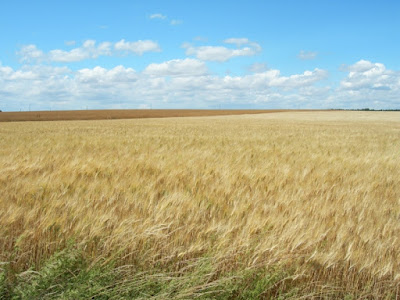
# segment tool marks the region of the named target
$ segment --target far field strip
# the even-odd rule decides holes
[[[192,109],[119,109],[115,110],[76,110],[54,111],[32,111],[10,112],[0,112],[0,122],[27,121],[46,121],[69,120],[96,120],[119,119],[155,118],[182,117],[191,117],[231,115],[256,114],[274,113],[283,112],[295,112],[300,111],[305,112],[313,110],[284,110],[280,109],[270,110],[214,110]]]

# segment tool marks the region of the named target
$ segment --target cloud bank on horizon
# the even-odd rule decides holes
[[[380,55],[354,55],[345,56],[327,52],[314,41],[309,46],[304,42],[293,42],[293,46],[280,46],[279,38],[266,41],[262,33],[247,35],[227,33],[207,36],[198,32],[198,25],[190,25],[190,19],[182,21],[182,15],[170,17],[171,13],[157,10],[142,14],[143,18],[139,20],[148,33],[132,35],[119,33],[97,34],[78,42],[80,34],[73,31],[59,38],[65,41],[61,44],[46,38],[44,43],[33,43],[35,36],[23,39],[30,42],[14,43],[12,38],[8,43],[8,54],[12,51],[13,57],[4,55],[5,51],[0,51],[0,110],[25,110],[29,107],[35,110],[98,108],[218,108],[364,108],[387,109],[400,108],[400,72],[379,60]],[[101,34],[114,38],[96,40]],[[101,25],[99,31],[108,30],[109,26]]]

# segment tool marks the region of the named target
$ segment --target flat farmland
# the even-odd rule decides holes
[[[152,118],[181,117],[207,116],[230,115],[252,114],[271,113],[287,111],[289,110],[212,110],[190,109],[118,109],[114,110],[82,110],[60,111],[33,111],[11,112],[4,112],[0,113],[0,122],[21,121],[44,121],[67,120],[98,120],[121,119]]]
[[[60,297],[75,299],[80,295],[97,298],[207,299],[334,298],[361,298],[394,299],[400,295],[400,112],[318,112],[302,111],[226,116],[54,122],[4,122],[0,127],[0,293],[22,298],[26,294],[48,299]]]

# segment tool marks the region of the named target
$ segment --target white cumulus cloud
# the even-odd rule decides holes
[[[66,51],[58,49],[49,51],[47,56],[49,61],[58,62],[72,62],[81,61],[87,59],[94,59],[100,56],[111,56],[111,42],[104,42],[96,46],[96,42],[92,40],[88,40],[83,43],[83,46],[79,48],[75,48],[69,51]]]
[[[147,52],[158,52],[162,50],[156,42],[149,40],[142,40],[131,42],[123,39],[115,43],[109,42],[108,41],[97,44],[95,40],[85,40],[81,47],[77,47],[70,50],[54,49],[45,54],[42,50],[38,49],[36,45],[28,45],[24,46],[17,53],[20,57],[20,62],[41,62],[45,61],[52,62],[75,62],[90,59],[95,59],[101,56],[111,56],[122,52],[126,54],[132,53],[138,55],[142,55]]]
[[[340,81],[339,87],[335,90],[335,94],[331,97],[332,101],[337,102],[336,106],[356,108],[362,108],[366,107],[371,108],[400,108],[400,72],[387,69],[385,65],[381,63],[365,60],[361,60],[349,66],[342,66],[340,70],[347,72],[346,77]]]
[[[204,75],[208,73],[208,69],[204,62],[194,59],[187,58],[185,59],[176,59],[164,62],[159,64],[153,63],[146,67],[144,71],[145,74],[159,76],[195,76]]]
[[[395,72],[387,69],[382,63],[373,63],[369,61],[365,60],[361,60],[356,63],[352,65],[347,67],[348,75],[345,79],[341,81],[341,88],[349,90],[370,89],[400,89],[399,79],[400,81],[400,76],[399,72]]]
[[[213,61],[224,62],[235,57],[246,56],[251,56],[255,55],[261,51],[261,46],[256,43],[248,41],[248,39],[242,38],[240,39],[233,38],[225,40],[225,43],[236,44],[237,48],[234,49],[223,46],[200,46],[196,47],[188,43],[185,43],[181,46],[186,49],[186,55],[190,56],[194,56],[201,60],[208,61]]]
[[[66,67],[56,67],[49,65],[25,65],[17,69],[0,65],[0,110],[27,109],[29,103],[34,108],[74,109],[83,107],[96,108],[113,108],[117,107],[136,108],[141,105],[156,108],[180,108],[184,107],[201,108],[213,107],[217,104],[228,105],[252,104],[256,107],[285,108],[400,108],[400,72],[388,69],[384,64],[362,60],[344,68],[345,73],[337,89],[335,83],[327,81],[328,71],[317,68],[293,74],[283,74],[277,69],[268,69],[265,64],[254,64],[252,73],[241,75],[219,75],[210,71],[205,61],[195,58],[184,58],[149,64],[141,71],[121,65],[110,69],[102,66],[72,70]],[[89,40],[81,48],[98,49],[101,45]],[[29,51],[37,51],[36,47],[31,47]],[[110,51],[116,51],[112,46]]]
[[[73,71],[65,67],[39,66],[28,65],[20,69],[15,70],[6,66],[0,66],[0,93],[2,101],[11,102],[17,99],[24,99],[14,105],[14,109],[25,108],[31,103],[33,108],[38,107],[60,109],[69,109],[85,107],[109,108],[118,107],[116,103],[132,108],[141,105],[153,105],[153,107],[192,107],[203,108],[210,107],[218,103],[254,103],[258,105],[267,104],[271,107],[290,107],[301,100],[308,104],[312,102],[314,93],[321,97],[321,91],[317,88],[313,89],[315,83],[326,77],[325,71],[317,69],[287,76],[281,76],[279,70],[267,70],[262,72],[240,76],[224,76],[213,74],[209,71],[204,61],[191,58],[185,58],[150,64],[141,72],[121,65],[113,68],[106,68],[99,66]]]
[[[126,68],[121,65],[111,69],[106,69],[99,66],[92,69],[87,68],[77,71],[75,78],[78,82],[82,83],[108,84],[112,84],[124,82],[132,82],[137,81],[138,77],[135,70],[131,68]]]
[[[42,61],[45,57],[45,56],[44,52],[36,47],[36,45],[30,44],[31,45],[26,45],[21,47],[21,50],[17,52],[17,56],[18,54],[20,57],[20,61],[23,62],[38,61]]]
[[[133,42],[128,42],[123,39],[113,45],[115,49],[115,50],[120,51],[132,52],[138,55],[141,55],[146,52],[160,52],[161,50],[160,46],[155,42],[151,40],[141,40]]]

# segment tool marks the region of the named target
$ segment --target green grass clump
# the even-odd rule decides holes
[[[132,265],[116,266],[116,260],[108,261],[92,262],[84,256],[84,252],[77,248],[71,246],[54,254],[37,269],[33,266],[27,270],[18,272],[12,269],[11,264],[2,264],[0,271],[0,299],[150,299],[260,299],[274,297],[286,298],[297,291],[291,286],[282,284],[288,276],[285,272],[277,271],[270,274],[264,270],[256,269],[251,269],[223,274],[217,271],[215,265],[210,258],[200,258],[187,262],[182,269],[175,271],[164,269],[136,267]]]
[[[35,266],[25,271],[15,274],[9,266],[6,266],[0,274],[0,291],[1,299],[82,299],[95,296],[98,299],[109,299],[102,296],[102,292],[117,279],[115,272],[111,272],[110,266],[103,267],[98,266],[90,266],[79,250],[72,248],[68,248],[56,253],[47,260],[39,270],[35,270]]]

